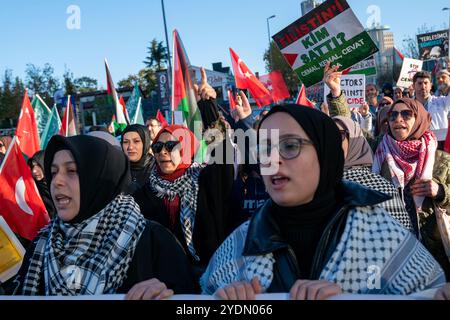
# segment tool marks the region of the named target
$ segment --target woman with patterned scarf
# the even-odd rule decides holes
[[[450,279],[450,263],[445,250],[437,222],[438,210],[445,209],[450,205],[450,155],[438,150],[436,138],[430,130],[431,116],[419,101],[407,98],[403,98],[396,101],[388,111],[389,131],[384,137],[375,154],[373,172],[381,175],[392,182],[399,191],[413,224],[416,233],[427,248],[441,265],[445,272],[448,279]]]
[[[141,214],[138,206],[132,197],[121,193],[130,184],[129,162],[121,150],[98,138],[87,136],[64,137],[55,135],[50,141],[45,153],[45,175],[58,216],[40,232],[27,251],[20,271],[14,282],[16,285],[15,294],[24,295],[93,295],[127,293],[128,299],[163,299],[175,293],[192,293],[195,289],[189,265],[183,249],[166,229],[155,223],[147,221]]]
[[[133,195],[146,218],[159,222],[173,232],[185,249],[195,270],[196,275],[200,276],[213,253],[226,238],[230,223],[228,215],[228,206],[234,178],[234,164],[212,164],[205,166],[192,161],[200,145],[193,133],[185,127],[178,125],[164,127],[155,138],[152,148],[156,161],[156,165],[151,173],[149,182]],[[227,138],[218,146],[226,148],[225,154],[233,154],[234,151]]]
[[[289,293],[291,299],[325,299],[341,293],[364,294],[385,294],[406,295],[427,289],[440,287],[445,281],[443,272],[439,265],[414,236],[378,205],[390,198],[383,194],[343,180],[344,160],[339,131],[332,119],[320,111],[296,105],[274,106],[262,120],[258,131],[261,172],[266,187],[271,198],[259,212],[233,232],[217,250],[200,282],[204,294],[215,294],[224,299],[253,299],[257,293]]]
[[[400,222],[404,227],[412,232],[414,231],[410,218],[400,197],[397,190],[391,182],[382,177],[378,174],[372,173],[373,154],[369,144],[363,134],[362,130],[358,124],[349,118],[340,116],[332,118],[338,127],[342,141],[342,146],[345,158],[343,179],[358,183],[370,189],[378,191],[388,195],[393,198],[381,204],[391,216]]]

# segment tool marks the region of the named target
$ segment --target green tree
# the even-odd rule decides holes
[[[131,88],[134,87],[135,83],[139,83],[138,84],[146,97],[150,95],[151,91],[156,90],[156,75],[154,70],[149,68],[144,68],[139,71],[138,74],[134,74],[130,75],[126,78],[118,82],[119,88],[123,88],[127,87]]]
[[[265,62],[267,72],[277,71],[281,72],[291,95],[298,92],[298,88],[302,84],[297,75],[292,69],[284,58],[281,52],[275,43],[276,42],[272,42],[270,50],[266,50],[263,58]]]
[[[73,95],[77,93],[77,89],[75,84],[74,81],[74,77],[72,72],[68,69],[66,69],[63,75],[63,79],[65,90],[65,95]]]
[[[156,71],[164,70],[168,61],[167,51],[165,46],[164,46],[162,41],[158,41],[155,39],[153,39],[150,44],[150,45],[147,49],[147,53],[148,55],[143,62],[147,68],[152,69]]]
[[[26,79],[25,83],[27,87],[32,90],[34,94],[39,94],[42,98],[49,105],[54,105],[53,96],[60,86],[59,80],[54,76],[54,68],[49,64],[47,63],[41,68],[32,64],[28,64],[25,71],[26,75]]]
[[[97,80],[94,79],[86,76],[84,76],[74,80],[74,84],[76,88],[77,92],[84,93],[97,91],[98,84]]]

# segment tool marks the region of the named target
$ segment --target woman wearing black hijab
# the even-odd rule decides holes
[[[341,293],[368,294],[409,294],[417,291],[440,286],[445,280],[442,269],[416,238],[396,221],[378,204],[388,199],[385,195],[353,183],[343,181],[344,158],[339,131],[332,119],[319,111],[295,105],[275,106],[262,120],[258,132],[261,172],[271,200],[246,223],[240,226],[217,250],[200,282],[203,292],[207,294],[214,294],[224,299],[252,299],[257,293],[290,293],[291,299],[325,299]],[[371,272],[379,275],[380,282],[369,283]]]
[[[19,285],[16,289],[16,294],[27,295],[90,295],[128,293],[128,299],[155,299],[166,298],[175,292],[182,293],[193,293],[194,288],[187,259],[182,248],[168,231],[158,224],[145,220],[133,198],[122,193],[130,183],[129,162],[122,152],[105,141],[94,137],[84,136],[67,137],[55,136],[50,141],[45,154],[45,174],[57,212],[57,216],[50,225],[41,231],[28,250],[16,281]]]
[[[37,187],[40,195],[43,201],[49,215],[53,219],[56,214],[56,210],[53,203],[45,178],[44,173],[44,151],[42,150],[35,153],[32,158],[29,158],[27,163],[30,168]]]
[[[132,167],[130,168],[132,181],[131,186],[128,191],[132,194],[146,183],[150,176],[151,170],[154,163],[153,157],[149,154],[151,142],[149,131],[144,125],[134,124],[129,126],[123,131],[121,141],[123,151],[129,159]]]

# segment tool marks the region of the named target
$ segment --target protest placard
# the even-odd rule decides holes
[[[363,74],[367,76],[370,76],[377,75],[376,65],[375,62],[375,58],[372,56],[352,66],[347,74]]]
[[[413,78],[416,73],[423,70],[422,69],[423,65],[423,61],[414,59],[406,58],[405,58],[403,62],[403,64],[399,79],[396,86],[404,88],[409,88],[413,83]]]
[[[425,34],[417,35],[418,47],[419,45],[420,60],[425,61],[448,57],[449,53],[449,30],[444,30]]]
[[[328,61],[335,65],[339,65],[341,70],[352,66],[377,52],[378,48],[363,27],[348,4],[346,0],[328,0],[272,37],[288,63],[297,74],[306,87],[313,85],[321,81],[323,76],[323,69]]]
[[[350,108],[358,108],[365,103],[365,75],[361,75],[343,75],[341,78],[341,91],[345,94],[348,104]],[[329,86],[324,86],[324,96],[326,97],[330,92]]]
[[[11,278],[16,275],[20,268],[23,258],[25,254],[25,250],[17,238],[9,227],[6,222],[2,216],[0,216],[0,282],[5,282]]]

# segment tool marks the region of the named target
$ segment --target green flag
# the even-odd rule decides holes
[[[33,99],[31,103],[35,116],[40,141],[42,141],[42,135],[51,116],[51,111],[42,99],[38,94],[36,94]]]
[[[55,135],[57,135],[61,127],[61,122],[56,105],[52,108],[51,113],[49,119],[41,137],[41,148],[43,151],[46,147],[50,139]]]
[[[138,101],[137,108],[134,116],[132,122],[134,124],[138,124],[145,125],[144,119],[142,111],[142,98],[140,97]]]

